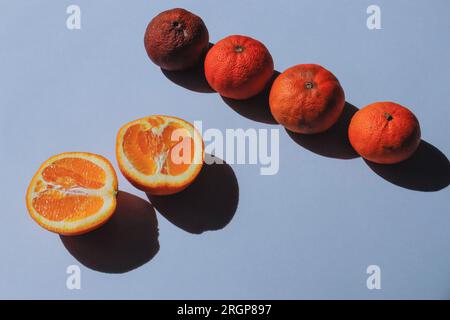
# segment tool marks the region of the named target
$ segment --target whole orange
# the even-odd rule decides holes
[[[237,35],[233,35],[225,38],[216,43],[208,52],[205,61],[205,76],[210,86],[220,94],[225,97],[235,99],[246,99],[256,95],[262,91],[270,80],[274,71],[274,66],[272,57],[267,48],[259,41],[246,36]]]
[[[345,94],[337,78],[329,71],[319,65],[313,64],[301,64],[292,67],[280,74],[274,82],[272,86],[269,98],[270,109],[276,121],[291,131],[304,134],[312,134],[325,131],[331,127],[338,119],[341,114],[345,104]]]
[[[144,38],[144,44],[148,55],[152,61],[163,69],[173,71],[186,69],[197,63],[203,56],[209,46],[209,33],[202,19],[196,15],[184,9],[178,8],[174,8],[160,13],[151,20],[147,27]]]
[[[364,158],[370,161],[381,164],[391,164],[400,162],[410,157],[416,150],[420,142],[421,133],[419,123],[414,114],[408,109],[396,103],[390,102],[377,102],[367,106],[356,112],[351,121],[349,127],[349,140],[355,150]]]

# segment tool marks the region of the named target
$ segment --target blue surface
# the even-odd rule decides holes
[[[400,298],[450,298],[450,213],[448,181],[450,145],[448,83],[450,64],[448,1],[375,1],[382,9],[382,30],[370,30],[366,26],[366,8],[374,1],[285,1],[281,4],[258,1],[99,1],[75,1],[82,10],[82,30],[66,30],[66,8],[73,1],[1,1],[0,37],[2,41],[0,53],[0,139],[2,176],[1,191],[4,206],[0,218],[0,275],[0,298],[290,298],[355,298],[359,299]],[[143,46],[143,34],[149,20],[159,12],[175,6],[182,6],[200,15],[207,25],[213,43],[230,34],[246,34],[264,42],[274,57],[275,67],[280,72],[297,63],[318,63],[332,71],[340,80],[349,103],[359,108],[374,101],[392,100],[409,107],[420,119],[424,144],[414,162],[392,169],[370,166],[331,134],[313,140],[289,135],[281,127],[253,120],[267,120],[264,113],[247,112],[244,105],[231,107],[217,94],[191,91],[196,83],[189,77],[163,73],[149,61]],[[121,125],[131,120],[157,113],[176,115],[189,121],[203,120],[203,128],[280,128],[280,171],[275,176],[261,176],[256,165],[235,165],[210,168],[189,192],[169,199],[153,199],[158,214],[149,205],[145,194],[135,189],[119,174],[121,210],[131,217],[125,222],[115,219],[119,234],[106,230],[79,240],[63,239],[40,228],[27,214],[24,198],[27,185],[40,164],[51,155],[66,151],[88,151],[105,155],[116,165],[114,153],[115,134]],[[82,290],[66,290],[66,267],[73,264],[81,265]],[[382,290],[368,290],[366,286],[366,267],[379,264],[382,272]],[[107,258],[112,249],[95,238],[110,241],[129,253]],[[159,237],[154,234],[158,223]],[[201,233],[204,229],[220,229]]]

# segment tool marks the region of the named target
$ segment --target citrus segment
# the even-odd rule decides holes
[[[105,179],[105,173],[103,169],[91,162],[85,159],[75,158],[62,158],[64,159],[57,160],[43,170],[42,175],[44,180],[50,183],[58,184],[67,189],[78,186],[87,188],[98,189],[104,185]]]
[[[40,194],[40,195],[33,199],[32,204],[36,211],[44,218],[54,221],[63,221],[61,220],[73,221],[95,214],[102,207],[104,202],[102,197],[96,196],[74,195],[68,195],[62,192],[55,190],[46,190]]]

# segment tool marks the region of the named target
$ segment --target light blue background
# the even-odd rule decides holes
[[[358,107],[380,100],[392,100],[408,106],[420,120],[423,138],[446,155],[450,154],[448,79],[450,73],[449,18],[450,1],[423,1],[241,1],[18,1],[0,0],[0,107],[1,189],[3,209],[0,215],[0,298],[212,298],[265,298],[269,299],[338,298],[376,299],[383,298],[450,298],[450,220],[449,187],[433,193],[416,191],[393,184],[378,175],[360,158],[344,160],[322,156],[298,145],[280,128],[280,172],[274,176],[259,176],[259,166],[232,165],[239,185],[239,204],[233,219],[222,230],[193,234],[179,228],[158,214],[160,250],[151,261],[132,271],[120,275],[94,271],[80,264],[66,249],[58,236],[42,229],[28,217],[24,199],[27,185],[40,164],[50,156],[65,151],[87,151],[103,154],[116,165],[114,153],[115,134],[121,125],[136,118],[157,113],[176,115],[189,121],[203,120],[204,128],[277,128],[242,116],[226,105],[218,94],[192,92],[170,81],[148,58],[143,46],[143,34],[149,20],[160,11],[178,6],[192,10],[204,19],[213,43],[230,34],[246,34],[264,42],[274,57],[275,68],[280,71],[299,63],[319,63],[334,72],[345,90],[347,101]],[[366,26],[366,7],[374,2],[382,8],[382,30],[369,31]],[[82,30],[66,30],[66,6],[75,3],[82,8]],[[73,263],[82,267],[82,290],[66,290],[66,268]],[[380,265],[382,272],[382,290],[366,289],[366,267],[372,264]],[[120,189],[147,199],[145,194],[135,189],[119,174]]]

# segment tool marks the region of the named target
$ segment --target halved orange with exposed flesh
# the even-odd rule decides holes
[[[203,163],[204,146],[200,133],[189,122],[172,116],[154,115],[133,121],[123,126],[118,132],[116,144],[116,154],[119,167],[124,176],[137,188],[154,195],[166,195],[175,193],[184,189],[193,182],[201,170]]]
[[[44,162],[33,177],[28,188],[26,196],[26,204],[31,217],[44,228],[50,231],[65,235],[75,235],[84,233],[99,227],[111,217],[116,207],[116,197],[118,185],[116,173],[110,162],[105,158],[99,155],[82,152],[66,152],[52,157]]]

